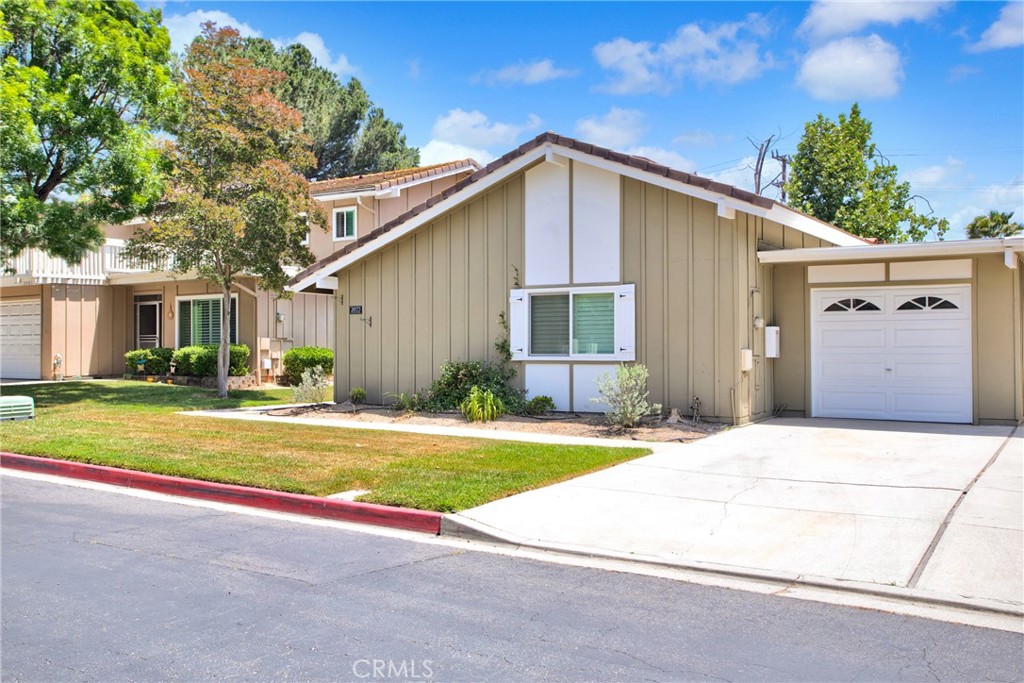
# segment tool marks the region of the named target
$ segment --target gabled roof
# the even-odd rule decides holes
[[[289,281],[288,289],[300,291],[314,285],[316,281],[328,276],[437,217],[441,213],[467,200],[508,176],[548,154],[555,154],[604,167],[624,175],[655,183],[671,189],[717,203],[720,209],[739,210],[762,216],[820,238],[845,246],[866,244],[863,239],[770,199],[739,188],[693,174],[675,170],[643,157],[621,153],[551,132],[545,132],[476,171],[452,186],[305,269]]]
[[[467,159],[430,165],[347,177],[309,183],[310,192],[313,196],[329,193],[368,191],[378,192],[408,184],[412,182],[425,180],[437,176],[446,175],[459,170],[474,171],[479,170],[480,166],[474,159]]]

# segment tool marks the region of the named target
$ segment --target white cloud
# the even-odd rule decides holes
[[[494,160],[495,156],[486,150],[434,139],[420,148],[420,164],[429,165],[469,158],[473,159],[482,164],[486,164]]]
[[[976,74],[980,73],[981,69],[965,64],[961,64],[951,67],[949,70],[947,78],[947,82],[960,82]]]
[[[981,40],[967,48],[972,52],[981,52],[1024,45],[1024,3],[1017,0],[1009,2],[1001,9],[999,17],[982,35]]]
[[[273,39],[273,43],[278,47],[300,44],[306,47],[319,65],[335,73],[338,77],[343,79],[358,72],[358,68],[350,63],[346,55],[340,54],[334,57],[320,34],[309,32],[303,32],[291,38],[283,39]]]
[[[599,117],[591,117],[578,120],[576,124],[576,134],[585,141],[601,146],[617,150],[621,150],[635,143],[645,131],[644,121],[644,114],[637,110],[612,107],[606,115]]]
[[[579,71],[556,67],[551,59],[544,59],[534,62],[513,64],[497,70],[483,72],[472,80],[481,81],[489,85],[503,85],[520,84],[531,85],[558,79],[574,77]]]
[[[492,121],[482,112],[476,110],[468,112],[456,107],[437,119],[432,130],[432,138],[428,143],[421,147],[420,154],[421,163],[426,165],[470,157],[485,165],[497,157],[488,148],[495,147],[506,148],[511,146],[521,134],[539,128],[542,122],[536,115],[530,114],[524,124],[520,125]]]
[[[247,37],[261,37],[261,32],[250,25],[240,21],[223,11],[195,10],[186,14],[173,14],[165,16],[163,22],[170,35],[172,51],[181,53],[202,30],[202,24],[213,21],[219,28],[230,26],[238,30],[241,35]]]
[[[686,145],[702,147],[710,147],[715,145],[718,140],[715,134],[710,132],[699,130],[687,132],[677,136],[673,139],[673,143],[679,145]]]
[[[950,1],[933,1],[923,0],[905,1],[869,0],[847,1],[817,0],[812,5],[797,31],[813,39],[824,39],[832,37],[850,35],[872,24],[886,24],[895,26],[906,21],[922,22],[928,20],[940,11],[952,5]]]
[[[812,50],[804,57],[796,82],[818,100],[842,100],[884,98],[897,95],[904,76],[900,55],[897,49],[877,35],[873,34],[865,37],[850,37],[833,41]]]
[[[770,34],[770,27],[765,19],[757,14],[749,14],[743,21],[718,24],[705,28],[695,23],[682,25],[671,38],[657,45],[650,42],[634,42],[622,37],[596,45],[593,49],[594,56],[600,66],[614,74],[598,89],[613,94],[668,93],[676,82],[690,79],[700,83],[708,82],[734,84],[755,78],[776,64],[770,52],[762,53],[760,40]]]
[[[623,150],[624,153],[647,158],[660,164],[667,166],[676,170],[692,173],[696,166],[695,162],[672,150],[654,146],[636,146]]]
[[[915,190],[920,189],[926,190],[928,185],[938,185],[949,181],[958,176],[963,168],[963,161],[949,156],[945,163],[913,169],[902,174],[904,180],[911,183]]]
[[[477,110],[467,112],[459,108],[451,110],[436,121],[432,131],[433,139],[482,149],[494,146],[510,146],[521,133],[537,129],[542,123],[541,119],[534,114],[530,114],[526,123],[521,125],[490,121],[486,115]]]

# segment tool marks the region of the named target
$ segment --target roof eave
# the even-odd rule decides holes
[[[1024,237],[969,240],[871,245],[805,248],[758,251],[758,261],[765,264],[804,264],[829,263],[885,259],[912,258],[935,256],[963,256],[1007,252],[1024,253]]]

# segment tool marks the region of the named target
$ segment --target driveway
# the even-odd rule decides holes
[[[1020,606],[1024,601],[1024,493],[1024,430],[1009,440],[1013,427],[948,425],[821,419],[779,419],[728,431],[691,444],[659,447],[656,454],[566,482],[501,500],[460,513],[475,526],[538,545],[565,547],[654,559],[905,587]]]

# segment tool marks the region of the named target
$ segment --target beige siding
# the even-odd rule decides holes
[[[389,393],[417,391],[429,387],[443,362],[450,359],[478,359],[493,356],[493,343],[499,337],[498,314],[506,310],[508,294],[513,285],[512,265],[522,264],[522,176],[517,176],[429,225],[337,274],[339,279],[336,343],[337,365],[336,394],[340,399],[354,386],[366,387],[370,401],[380,401]],[[363,305],[362,315],[348,315],[350,305]]]
[[[756,245],[762,230],[761,219],[739,212],[734,221],[719,218],[714,204],[631,179],[623,179],[623,282],[637,284],[637,360],[649,367],[651,399],[688,415],[694,395],[700,399],[703,414],[711,418],[742,422],[762,417],[772,408],[763,355],[763,333],[753,331],[753,315],[764,316],[762,282],[764,269],[756,264]],[[747,347],[755,352],[755,367],[751,373],[739,372],[739,353]]]
[[[45,378],[50,375],[54,356],[59,352],[64,360],[63,369],[65,377],[86,376],[105,376],[122,374],[124,366],[123,355],[128,349],[129,338],[125,333],[127,287],[102,285],[43,285],[42,373]]]
[[[974,359],[975,421],[1019,421],[1024,415],[1024,326],[1021,300],[1021,268],[1010,269],[1003,266],[1003,256],[998,254],[973,258]],[[781,358],[774,361],[776,402],[787,404],[787,409],[795,414],[805,414],[808,409],[810,361],[809,355],[810,341],[808,310],[811,285],[806,282],[806,267],[801,265],[779,265],[772,268],[772,279],[776,297],[774,321],[781,327]],[[914,283],[901,282],[880,282],[874,285],[859,283],[828,283],[828,287],[855,286],[859,287],[905,285]],[[918,284],[943,284],[951,281],[923,281]]]
[[[334,307],[332,296],[324,294],[296,294],[286,299],[266,290],[258,290],[257,307],[257,337],[273,340],[280,343],[281,348],[286,349],[299,346],[313,346],[330,347],[333,342]],[[284,317],[283,321],[277,322],[279,312]]]

